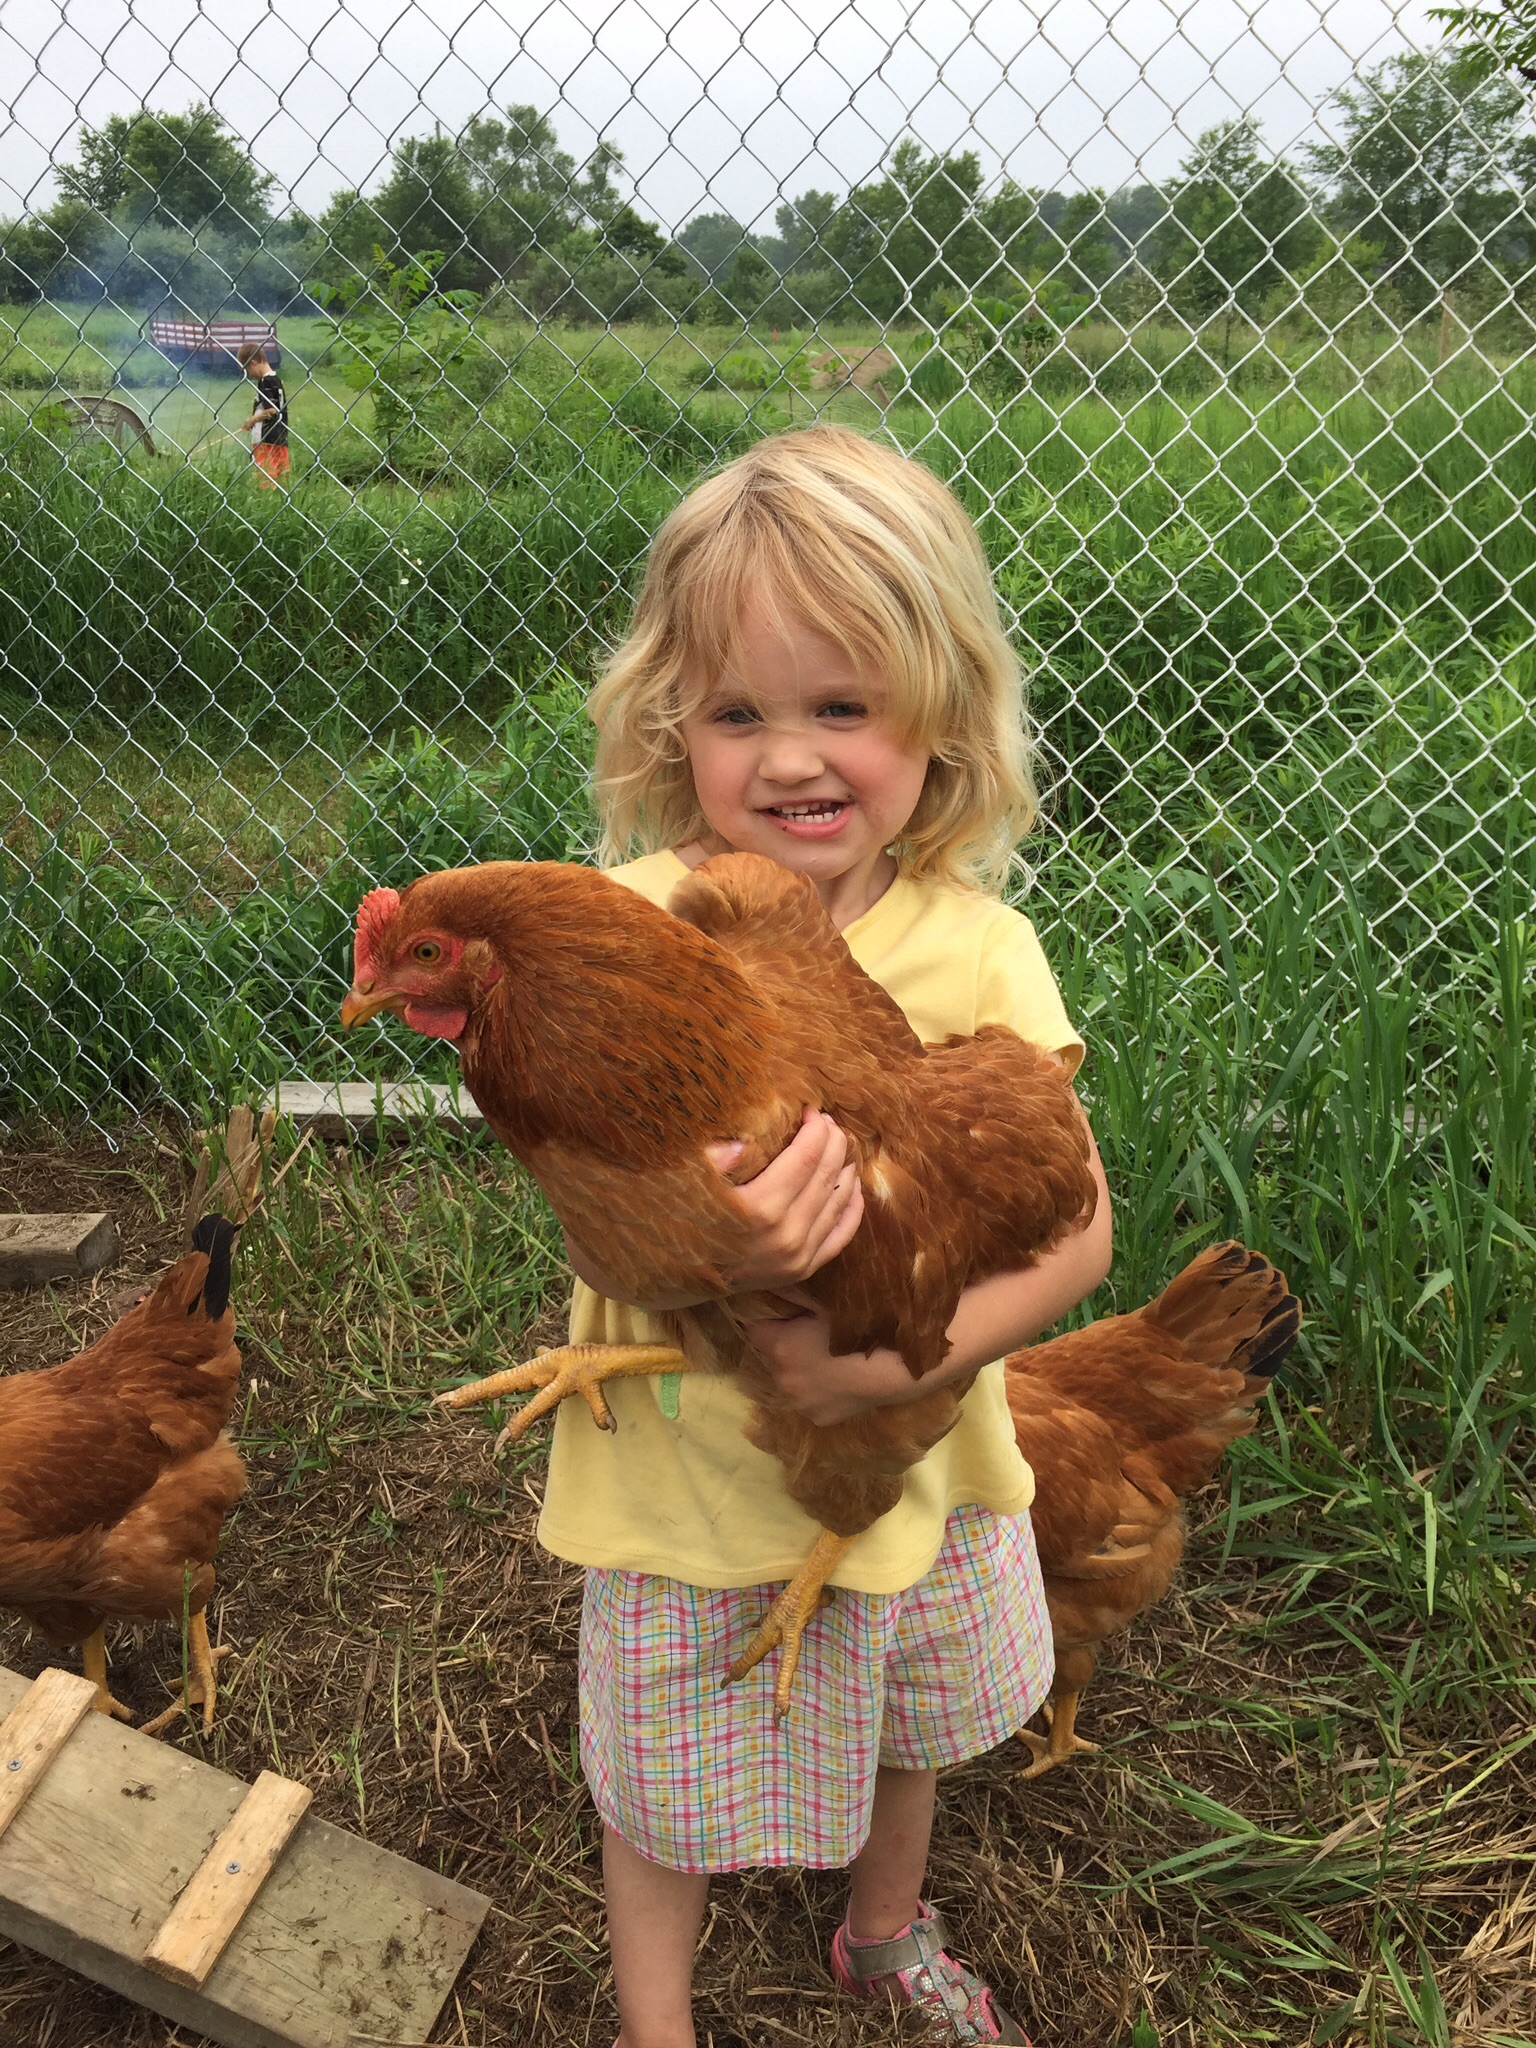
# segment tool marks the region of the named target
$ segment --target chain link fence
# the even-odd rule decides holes
[[[357,893],[440,862],[586,851],[584,689],[659,519],[698,476],[760,434],[827,417],[888,437],[951,480],[978,520],[1034,689],[1052,793],[1030,860],[1032,910],[1057,952],[1140,939],[1189,976],[1266,942],[1264,911],[1310,875],[1318,931],[1344,905],[1387,975],[1462,975],[1532,866],[1532,317],[1536,310],[1536,133],[1520,68],[1469,24],[1326,0],[1139,0],[1087,8],[768,6],[743,19],[707,7],[399,5],[169,0],[151,13],[39,1],[0,20],[13,96],[0,239],[0,502],[9,551],[0,604],[0,866],[11,928],[0,978],[0,1084],[9,1112],[108,1124],[151,1100],[440,1052],[341,1048],[334,1023]],[[233,359],[234,321],[273,338],[291,424],[291,471],[269,489],[247,445],[257,400]]]

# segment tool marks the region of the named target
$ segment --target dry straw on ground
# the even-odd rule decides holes
[[[489,1150],[456,1156],[429,1146],[330,1157],[314,1146],[247,1234],[237,1270],[236,1309],[248,1337],[241,1435],[252,1485],[226,1536],[213,1612],[216,1637],[232,1645],[210,1758],[248,1779],[268,1765],[315,1787],[315,1811],[491,1893],[497,1905],[434,2038],[464,2044],[609,2044],[614,2030],[592,1811],[575,1762],[575,1644],[580,1574],[540,1553],[532,1539],[543,1465],[537,1448],[497,1469],[488,1418],[429,1416],[427,1393],[554,1332],[558,1275],[526,1196]],[[1463,2048],[1536,2039],[1536,1740],[1519,1727],[1470,1733],[1383,1726],[1372,1658],[1398,1662],[1412,1646],[1383,1632],[1354,1652],[1300,1611],[1281,1620],[1284,1571],[1221,1561],[1214,1490],[1177,1595],[1115,1650],[1083,1713],[1105,1755],[1033,1785],[1016,1744],[945,1776],[931,1888],[972,1957],[1043,2048],[1208,2048],[1241,2042]],[[765,1872],[716,1884],[698,1975],[701,2043],[737,2048],[812,2041],[842,2048],[900,2038],[889,2015],[864,2012],[832,1990],[823,1961],[844,1893],[838,1873]],[[104,1326],[118,1301],[175,1254],[191,1164],[171,1133],[138,1137],[123,1153],[12,1152],[0,1170],[0,1207],[112,1208],[125,1246],[116,1271],[70,1289],[0,1300],[0,1372],[56,1361]],[[193,2048],[186,2035],[19,1949],[0,1944],[0,2043],[15,2048]],[[180,1678],[175,1630],[120,1631],[111,1648],[114,1690],[143,1715],[159,1710]],[[45,1646],[0,1620],[0,1659],[29,1674],[49,1660]],[[513,1208],[523,1217],[526,1265],[513,1274],[486,1221]]]

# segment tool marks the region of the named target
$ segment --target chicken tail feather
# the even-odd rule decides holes
[[[1274,1378],[1298,1339],[1302,1317],[1301,1303],[1290,1291],[1285,1277],[1262,1255],[1233,1240],[1212,1246],[1194,1260],[1142,1312],[1146,1319],[1179,1341],[1192,1361],[1240,1371],[1253,1382],[1267,1383]]]
[[[200,1306],[210,1321],[219,1321],[228,1307],[231,1289],[233,1247],[239,1234],[238,1227],[219,1213],[211,1212],[199,1220],[192,1233],[192,1250],[205,1254],[208,1262],[200,1291],[188,1306],[188,1315]]]

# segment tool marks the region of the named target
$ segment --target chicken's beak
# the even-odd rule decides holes
[[[354,986],[341,1005],[340,1018],[343,1029],[347,1030],[378,1015],[390,1007],[397,999],[393,991],[377,990],[371,983],[362,987]]]

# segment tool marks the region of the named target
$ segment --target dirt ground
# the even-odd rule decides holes
[[[316,1813],[489,1893],[495,1904],[433,2041],[608,2045],[616,2031],[600,1900],[594,1814],[575,1762],[578,1573],[541,1553],[532,1540],[543,1465],[497,1469],[486,1422],[383,1403],[361,1381],[317,1419],[316,1386],[341,1338],[316,1314],[314,1377],[268,1369],[271,1322],[238,1288],[247,1380],[238,1431],[251,1489],[227,1528],[212,1614],[216,1639],[229,1643],[219,1724],[208,1743],[188,1724],[168,1738],[248,1780],[268,1766],[313,1786]],[[1014,1742],[944,1777],[930,1891],[966,1953],[1043,2048],[1146,2048],[1244,2041],[1418,2042],[1419,2032],[1382,2030],[1368,1961],[1380,1912],[1423,1905],[1383,1848],[1383,1818],[1477,1775],[1478,1745],[1447,1749],[1405,1730],[1397,1760],[1385,1759],[1370,1705],[1370,1664],[1299,1622],[1272,1627],[1277,1592],[1257,1563],[1219,1563],[1219,1490],[1202,1503],[1181,1590],[1109,1653],[1079,1723],[1106,1752],[1035,1784],[1023,1781],[1026,1753]],[[832,1989],[824,1960],[845,1892],[840,1873],[760,1872],[716,1882],[698,1973],[699,2040],[715,2048],[887,2042],[900,2037],[889,2014],[866,2012]],[[123,1242],[119,1264],[89,1284],[0,1298],[0,1373],[56,1362],[105,1325],[123,1294],[175,1256],[183,1162],[176,1144],[149,1134],[127,1151],[11,1152],[0,1166],[0,1208],[111,1208]],[[1448,1859],[1436,1880],[1434,1948],[1474,2025],[1444,2042],[1530,2039],[1533,1915],[1524,1881],[1536,1851],[1536,1801],[1505,1775],[1493,1827],[1509,1852]],[[187,2034],[36,1956],[0,1941],[0,2045],[12,2048],[194,2048]],[[145,1717],[165,1706],[182,1657],[175,1628],[108,1633],[114,1691]],[[0,1662],[29,1675],[51,1660],[45,1644],[0,1618]],[[1332,1946],[1332,1962],[1287,1966],[1301,1911]],[[1443,1845],[1465,1824],[1476,1800],[1436,1827]],[[1338,1736],[1321,1748],[1304,1733],[1328,1720]]]

